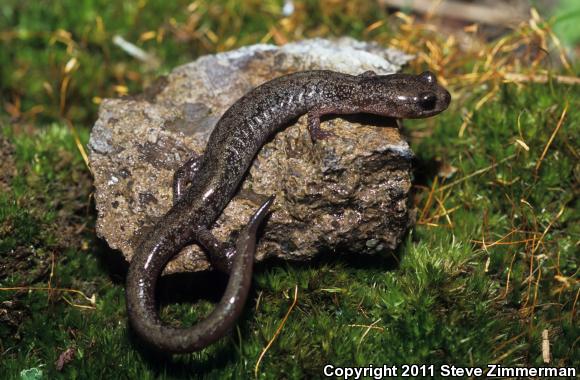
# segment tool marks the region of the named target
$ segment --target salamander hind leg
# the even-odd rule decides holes
[[[240,233],[236,242],[235,252],[227,286],[222,298],[210,314],[188,330],[179,330],[175,333],[179,334],[180,345],[172,348],[173,352],[189,352],[201,349],[224,336],[232,329],[244,309],[251,285],[256,244],[256,234],[261,223],[268,213],[275,197],[270,197],[265,203],[260,206]]]
[[[310,110],[307,115],[307,124],[311,139],[313,142],[335,136],[332,132],[322,130],[320,127],[320,117],[324,114],[319,110]]]
[[[196,238],[199,244],[207,250],[209,260],[213,268],[225,273],[229,273],[231,269],[234,255],[235,253],[235,248],[219,241],[208,229],[202,229],[197,232]]]
[[[193,153],[193,156],[187,160],[184,164],[175,171],[173,181],[173,204],[177,203],[182,196],[186,189],[189,184],[191,184],[195,176],[199,169],[201,161],[202,156]]]
[[[204,228],[196,231],[196,241],[207,251],[209,260],[214,268],[225,273],[230,273],[232,269],[234,257],[236,253],[236,248],[226,243],[222,243],[212,234],[210,230]],[[249,222],[243,230],[241,230],[237,241],[243,241],[249,239],[251,234],[255,237],[258,227],[267,213],[269,208],[274,200],[274,196],[270,196],[260,207],[251,218]]]
[[[276,196],[272,195],[259,207],[250,219],[247,225],[240,231],[236,241],[236,247],[228,247],[226,244],[220,243],[209,231],[201,233],[205,235],[198,237],[200,244],[207,248],[210,253],[212,264],[216,269],[229,273],[233,270],[236,252],[243,251],[249,249],[247,244],[252,244],[254,245],[251,249],[255,250],[255,243],[257,233],[258,229],[273,203]],[[246,244],[242,248],[241,244]]]

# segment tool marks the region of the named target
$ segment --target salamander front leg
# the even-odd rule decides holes
[[[358,75],[358,77],[367,78],[369,78],[377,76],[376,72],[375,72],[371,70],[368,70]]]
[[[193,153],[192,157],[187,160],[184,164],[175,171],[173,181],[173,204],[176,204],[180,200],[188,185],[191,184],[199,168],[201,161],[201,156]]]
[[[335,135],[331,132],[325,131],[320,128],[320,117],[325,113],[321,112],[324,110],[310,110],[307,115],[307,124],[311,139],[314,143],[318,140],[329,138]]]

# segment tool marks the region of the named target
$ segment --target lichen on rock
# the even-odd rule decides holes
[[[98,213],[97,232],[112,248],[121,250],[129,261],[137,242],[172,205],[172,180],[174,171],[193,153],[202,154],[211,131],[225,110],[251,89],[266,81],[290,72],[314,69],[327,69],[354,74],[372,70],[380,74],[394,73],[410,59],[408,55],[370,43],[345,38],[333,41],[319,39],[307,40],[278,47],[271,45],[255,45],[228,52],[201,57],[193,62],[177,68],[140,96],[104,100],[89,140],[90,164],[95,180],[95,196]],[[280,132],[261,149],[237,194],[214,225],[212,232],[221,240],[231,239],[265,198],[274,193],[277,197],[258,244],[256,260],[275,257],[291,260],[307,260],[322,251],[339,252],[347,251],[373,254],[396,249],[410,222],[408,204],[412,152],[393,121],[359,115],[323,119],[322,128],[332,130],[335,137],[312,143],[306,127],[306,116],[302,117],[293,125]],[[169,263],[165,273],[202,270],[210,267],[205,255],[196,244],[186,248]]]

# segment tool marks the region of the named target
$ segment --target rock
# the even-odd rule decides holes
[[[344,38],[334,41],[315,39],[281,46],[256,45],[224,53],[200,57],[196,61],[177,68],[141,96],[104,100],[89,140],[90,164],[95,180],[95,196],[98,213],[97,232],[112,248],[121,250],[129,261],[136,243],[172,205],[172,177],[174,172],[192,153],[201,154],[211,131],[221,115],[230,105],[255,86],[286,73],[311,69],[328,69],[354,74],[370,70],[383,74],[397,72],[411,57],[392,49],[386,49],[374,44]],[[307,132],[305,116],[275,136],[259,153],[237,196],[230,202],[212,230],[217,237],[224,241],[241,228],[266,196],[276,193],[276,201],[259,241],[256,256],[258,261],[270,256],[291,260],[307,260],[322,251],[377,253],[396,249],[410,222],[407,200],[410,187],[410,170],[413,153],[392,120],[357,116],[345,118],[328,118],[321,127],[332,131],[337,137],[312,143]],[[196,244],[183,250],[166,268],[165,273],[203,270],[209,267],[205,254]]]

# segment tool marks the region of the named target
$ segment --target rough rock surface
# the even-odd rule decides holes
[[[89,144],[91,166],[95,179],[98,234],[114,249],[120,249],[129,261],[137,241],[172,206],[172,173],[194,152],[201,155],[211,131],[223,112],[240,97],[259,84],[286,73],[311,69],[327,69],[354,74],[369,70],[384,74],[396,72],[411,58],[397,51],[347,38],[333,41],[316,39],[281,46],[256,45],[224,53],[202,57],[194,62],[177,68],[141,96],[105,100],[100,107],[99,117],[92,131]],[[321,128],[331,130],[337,137],[311,143],[303,117],[277,135],[259,153],[237,196],[230,203],[211,231],[221,240],[231,239],[267,195],[276,194],[276,201],[259,242],[256,257],[258,261],[273,256],[291,260],[306,260],[321,251],[375,253],[395,249],[409,224],[407,201],[410,184],[410,162],[413,154],[393,122],[367,117],[327,118]],[[199,246],[193,245],[183,250],[166,268],[165,273],[203,270],[210,266]]]

